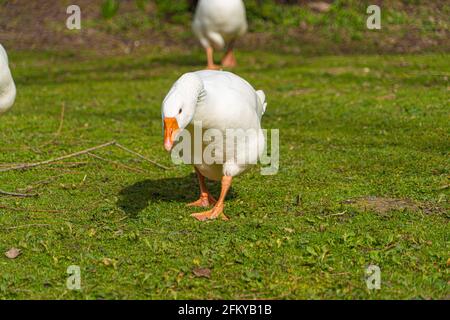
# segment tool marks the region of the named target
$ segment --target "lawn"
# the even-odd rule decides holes
[[[202,52],[135,55],[116,57],[48,52],[12,52],[10,57],[18,91],[18,98],[12,110],[0,118],[0,170],[14,163],[38,162],[81,150],[114,140],[131,149],[170,168],[166,171],[114,146],[94,151],[101,159],[86,155],[29,170],[0,172],[0,190],[38,195],[30,198],[0,196],[0,299],[297,299],[436,299],[449,297],[449,146],[449,54],[317,57],[283,55],[261,52],[238,52],[241,66],[234,70],[268,95],[268,108],[263,120],[264,128],[280,130],[280,170],[275,176],[261,176],[258,166],[235,180],[224,210],[231,221],[198,222],[189,215],[197,210],[184,206],[197,198],[197,182],[191,166],[174,166],[162,145],[160,104],[171,85],[182,73],[203,67]],[[381,268],[381,290],[368,290],[364,271],[371,263]],[[72,264],[81,268],[81,291],[71,291],[66,288],[67,269]],[[21,249],[21,255],[9,260],[3,253],[12,248]],[[211,184],[216,195],[219,185]]]

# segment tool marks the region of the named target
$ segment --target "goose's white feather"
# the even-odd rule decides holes
[[[246,17],[246,13],[244,4],[242,0],[200,0],[198,3],[192,26],[193,30],[203,47],[212,47],[216,49],[222,49],[229,43],[234,41],[245,33],[248,27]]]
[[[228,150],[226,144],[221,148],[222,154],[216,153],[217,157],[222,158],[223,163],[209,164],[203,163],[195,165],[202,174],[211,180],[220,180],[223,175],[232,176],[238,175],[257,162],[265,147],[265,140],[261,125],[261,119],[266,106],[264,91],[257,91],[244,79],[230,72],[205,70],[185,74],[177,81],[169,92],[163,103],[162,110],[163,117],[176,117],[181,129],[187,129],[191,134],[191,146],[194,153],[194,123],[202,122],[202,130],[215,129],[220,131],[225,142],[227,138],[227,129],[237,129],[250,130],[255,134],[247,137],[249,142],[243,146],[237,146],[237,150]],[[246,162],[237,161],[245,154]],[[204,143],[201,152],[206,148],[209,143]],[[178,114],[180,107],[184,112]]]
[[[8,57],[6,51],[0,43],[0,113],[6,112],[7,110],[11,108],[15,100],[16,94],[16,89],[9,67],[8,61]]]

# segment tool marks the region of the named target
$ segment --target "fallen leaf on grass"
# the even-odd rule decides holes
[[[211,276],[211,270],[208,268],[195,268],[194,267],[193,272],[196,277],[201,277],[210,278]]]
[[[289,233],[293,233],[294,231],[294,229],[288,228],[284,228],[284,232],[285,231]]]
[[[117,266],[117,261],[113,259],[108,258],[104,258],[103,257],[102,262],[105,266],[113,266],[115,269]]]
[[[177,276],[176,277],[176,281],[178,285],[180,282],[181,282],[185,275],[183,272],[179,272]]]
[[[448,258],[446,265],[447,263],[447,267],[450,267],[450,258]]]
[[[11,249],[6,252],[5,251],[5,256],[10,259],[14,259],[20,255],[21,254],[21,250],[16,248],[11,248]]]

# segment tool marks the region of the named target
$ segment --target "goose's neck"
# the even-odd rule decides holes
[[[187,73],[180,78],[177,82],[177,88],[180,93],[186,100],[185,102],[191,106],[191,108],[196,108],[198,102],[202,100],[206,93],[205,93],[203,81],[201,80],[199,76],[194,73]]]

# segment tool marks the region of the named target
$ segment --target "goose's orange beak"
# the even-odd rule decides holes
[[[174,138],[179,129],[178,123],[175,117],[170,118],[168,117],[169,118],[164,118],[164,146],[167,151],[169,151],[172,149],[174,142]]]

